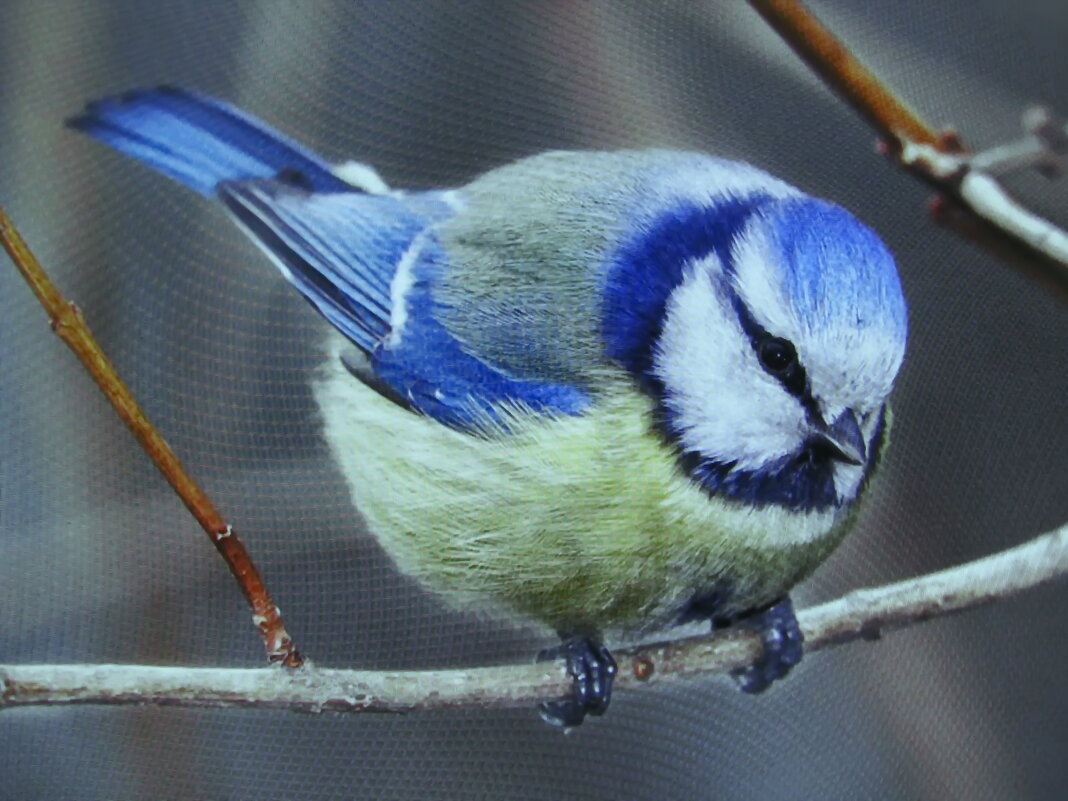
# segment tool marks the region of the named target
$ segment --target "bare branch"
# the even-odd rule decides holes
[[[538,664],[448,671],[374,672],[312,668],[285,672],[274,669],[205,669],[124,665],[0,665],[0,708],[77,703],[283,708],[301,711],[403,711],[460,707],[516,707],[567,694],[570,683],[561,665]],[[1063,171],[1068,131],[1035,116],[1029,140],[968,158],[956,137],[936,132],[891,92],[797,0],[749,1],[831,87],[859,111],[887,142],[889,154],[948,199],[952,208],[941,217],[982,241],[989,240],[1050,267],[1043,273],[1062,289],[1068,288],[1068,234],[1017,205],[994,176],[1031,165],[1050,175]],[[1040,585],[1068,572],[1068,525],[1026,544],[969,564],[881,588],[856,591],[836,601],[806,610],[798,615],[809,653],[970,608]],[[53,329],[73,350],[220,551],[245,594],[271,660],[296,668],[302,660],[244,547],[144,415],[92,337],[76,307],[62,298],[1,209],[0,240],[51,317]],[[723,672],[749,665],[761,649],[758,634],[743,629],[715,637],[696,637],[621,650],[615,655],[623,667],[616,684],[622,689],[667,678]]]
[[[750,4],[823,81],[837,93],[875,128],[885,140],[895,143],[905,140],[936,146],[943,140],[940,133],[926,123],[918,114],[896,95],[798,0],[749,0]]]
[[[900,157],[902,164],[925,173],[935,181],[954,187],[958,196],[978,215],[997,228],[1012,232],[1031,248],[1054,260],[1068,264],[1068,234],[1048,221],[1032,213],[1015,201],[991,174],[973,167],[979,158],[940,152],[931,146],[906,142]]]
[[[309,666],[292,672],[273,669],[208,669],[122,665],[0,665],[0,709],[26,705],[95,704],[148,704],[180,706],[278,708],[309,712],[400,712],[466,707],[523,707],[568,693],[569,683],[560,662],[458,670],[392,672],[321,669]],[[808,653],[859,639],[873,639],[888,631],[975,607],[1035,587],[1068,573],[1068,529],[1067,525],[1022,545],[958,567],[882,587],[855,591],[837,600],[798,613]],[[746,666],[758,656],[761,647],[757,633],[743,629],[715,637],[695,637],[616,651],[621,668],[616,687],[624,689],[671,678],[724,672]]]
[[[180,498],[200,524],[224,559],[251,607],[253,621],[264,642],[269,661],[296,667],[302,663],[302,658],[287,631],[281,616],[245,547],[205,493],[187,472],[173,451],[149,420],[93,336],[77,306],[65,299],[31,251],[4,210],[0,207],[0,242],[50,318],[52,329],[74,353]]]
[[[749,0],[750,4],[825,83],[855,109],[876,130],[890,156],[949,201],[936,206],[936,219],[1027,272],[1045,281],[1063,297],[1068,299],[1068,260],[1064,246],[1068,233],[1023,208],[998,184],[994,176],[1030,165],[1051,178],[1063,168],[1068,133],[1048,112],[1032,111],[1024,119],[1030,137],[1023,142],[997,148],[969,159],[956,133],[937,133],[883,83],[798,0]],[[955,159],[952,169],[947,167],[947,159]]]

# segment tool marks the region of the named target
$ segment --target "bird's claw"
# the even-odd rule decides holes
[[[539,707],[540,716],[549,724],[563,728],[573,727],[581,724],[587,715],[599,716],[604,714],[610,703],[613,680],[617,671],[616,663],[610,652],[600,643],[587,637],[576,636],[566,638],[562,645],[540,652],[538,661],[554,660],[561,657],[565,658],[568,673],[573,679],[572,696],[568,699],[542,703]]]
[[[800,662],[803,654],[803,637],[790,597],[785,597],[767,609],[750,618],[751,624],[758,628],[762,635],[764,651],[761,657],[751,666],[734,671],[733,675],[740,681],[742,691],[751,694],[761,693],[775,681],[784,677]]]

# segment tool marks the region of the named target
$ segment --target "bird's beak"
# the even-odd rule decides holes
[[[848,409],[829,426],[824,426],[813,432],[813,440],[823,447],[827,449],[832,458],[845,463],[859,466],[865,463],[867,455],[865,441],[858,422],[852,409]]]

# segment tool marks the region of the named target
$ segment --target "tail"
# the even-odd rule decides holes
[[[89,103],[82,114],[67,121],[68,125],[142,161],[204,195],[214,196],[220,182],[277,177],[311,191],[328,192],[352,192],[354,187],[334,174],[330,165],[316,154],[257,119],[215,98],[180,88],[160,87],[133,91]]]
[[[320,157],[260,121],[215,98],[181,89],[165,87],[136,91],[90,103],[83,114],[68,121],[69,125],[159,170],[200,193],[220,199],[242,230],[267,254],[294,287],[365,354],[371,354],[391,331],[392,278],[421,231],[454,213],[454,202],[446,192],[391,193],[370,166],[350,162],[336,172]]]

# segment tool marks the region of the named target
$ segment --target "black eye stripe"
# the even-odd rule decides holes
[[[768,373],[778,380],[785,389],[802,403],[808,414],[816,419],[820,419],[817,405],[812,395],[805,368],[800,362],[795,346],[789,340],[774,336],[756,321],[746,305],[737,294],[732,292],[731,302],[743,330],[748,338],[761,365]],[[776,369],[776,364],[768,365],[764,357],[771,350],[779,350],[781,356],[790,356]]]

